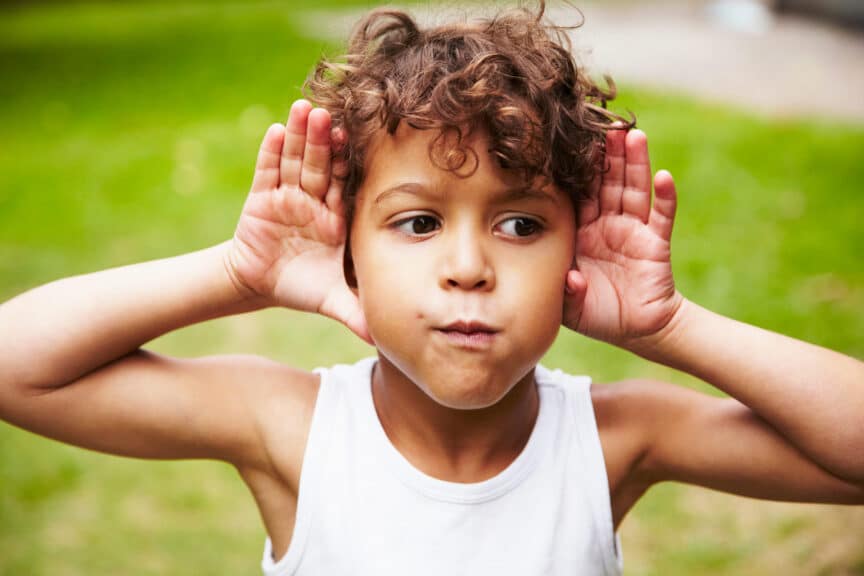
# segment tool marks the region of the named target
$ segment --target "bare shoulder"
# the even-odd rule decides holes
[[[685,480],[674,476],[672,471],[677,465],[676,454],[692,454],[692,443],[698,443],[700,431],[713,427],[719,420],[735,417],[733,413],[744,407],[732,399],[714,397],[680,386],[648,379],[631,379],[592,386],[592,399],[605,460],[616,527],[627,513],[652,485],[665,480]]]
[[[263,357],[248,355],[210,356],[193,360],[173,360],[180,372],[187,370],[196,374],[190,381],[207,383],[213,416],[208,441],[230,448],[221,450],[221,458],[233,464],[253,496],[275,550],[283,554],[293,534],[302,465],[320,384],[320,375],[296,368]],[[227,438],[220,440],[213,437],[218,434],[228,434]]]
[[[669,383],[646,379],[630,379],[608,383],[593,385],[591,389],[593,405],[601,434],[610,434],[636,444],[639,449],[633,456],[638,458],[644,456],[656,434],[670,424],[669,416],[676,413],[683,414],[694,408],[707,404],[716,405],[724,400]]]
[[[222,381],[223,403],[233,405],[233,409],[223,408],[224,412],[242,410],[240,417],[251,425],[246,446],[241,448],[236,456],[230,459],[246,479],[263,474],[284,485],[296,494],[299,483],[300,470],[320,384],[319,374],[290,366],[264,357],[249,355],[226,355],[188,361],[202,364],[202,370],[210,373],[214,379]]]
[[[591,392],[595,415],[610,475],[609,480],[612,488],[637,476],[644,482],[658,481],[662,478],[651,478],[648,463],[660,440],[677,426],[684,424],[683,420],[698,419],[705,416],[706,411],[717,409],[724,403],[724,399],[716,398],[679,386],[647,379],[632,379],[591,386]]]
[[[803,502],[848,503],[864,503],[864,487],[857,486],[833,476],[801,453],[790,441],[747,406],[733,398],[712,396],[680,386],[651,380],[630,380],[592,386],[592,397],[605,459],[616,525],[641,496],[654,484],[664,481],[676,481],[755,498]]]
[[[651,447],[646,421],[652,418],[650,407],[645,406],[644,400],[658,394],[657,390],[638,379],[611,383],[591,385],[591,395],[605,462],[614,522],[616,529],[629,511],[654,482],[651,477],[640,473],[640,465]]]
[[[149,459],[213,459],[228,462],[236,468],[252,492],[275,544],[285,547],[292,531],[301,467],[319,386],[319,375],[261,357],[248,355],[220,355],[189,359],[176,358],[139,349],[62,386],[47,388],[16,386],[0,387],[0,418],[32,432],[73,445],[110,454]]]
[[[320,377],[315,373],[298,369],[267,359],[256,357],[244,361],[251,370],[247,377],[257,378],[257,383],[249,388],[248,401],[257,425],[259,444],[263,449],[256,459],[251,459],[241,464],[240,468],[256,468],[267,471],[283,480],[296,492],[304,453],[320,383]]]
[[[251,392],[249,404],[256,415],[259,451],[256,458],[246,460],[236,466],[240,475],[253,495],[277,557],[284,554],[293,536],[303,461],[320,385],[320,375],[296,369],[268,360],[254,359],[253,372],[258,371],[259,383]]]

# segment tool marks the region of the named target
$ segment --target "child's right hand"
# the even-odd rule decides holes
[[[310,103],[300,99],[292,106],[287,125],[274,124],[268,130],[261,145],[251,190],[243,208],[228,257],[229,272],[238,288],[248,297],[263,300],[267,305],[284,306],[303,311],[316,312],[340,321],[361,338],[371,343],[364,316],[357,297],[348,287],[343,270],[346,229],[342,200],[343,180],[338,177],[344,169],[343,162],[333,161],[330,113],[322,109],[313,110]]]

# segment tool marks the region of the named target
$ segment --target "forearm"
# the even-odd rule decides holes
[[[95,369],[136,349],[156,337],[184,326],[226,315],[245,312],[260,308],[261,304],[248,299],[236,288],[226,265],[225,254],[229,244],[225,243],[211,248],[171,258],[131,265],[63,279],[36,288],[0,305],[0,384],[33,388],[52,388],[66,384]]]
[[[810,458],[835,475],[854,481],[864,481],[864,363],[839,353],[729,319],[686,301],[675,319],[659,338],[641,343],[635,350],[646,358],[689,373],[717,387],[745,404],[774,427]]]

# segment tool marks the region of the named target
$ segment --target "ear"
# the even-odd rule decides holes
[[[353,259],[351,253],[350,234],[346,239],[346,241],[343,256],[343,273],[348,286],[356,295],[358,287]]]
[[[587,282],[582,274],[578,269],[574,267],[569,270],[566,277],[565,286],[565,291],[569,300],[574,304],[578,301],[579,303],[583,302],[587,291]]]
[[[568,271],[565,280],[565,290],[564,307],[562,323],[573,330],[576,331],[583,312],[587,290],[587,282],[581,272],[574,267]]]

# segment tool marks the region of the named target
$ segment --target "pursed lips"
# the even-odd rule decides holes
[[[492,344],[500,329],[494,327],[479,321],[471,320],[460,320],[435,328],[435,331],[443,335],[451,344],[466,348],[485,348]]]

